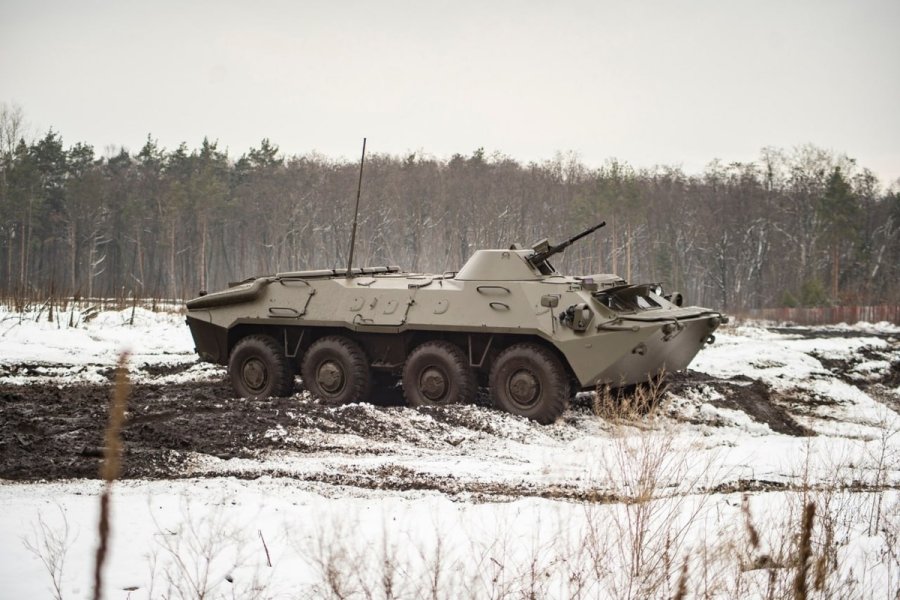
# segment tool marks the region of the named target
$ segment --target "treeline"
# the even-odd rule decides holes
[[[395,264],[414,271],[456,271],[475,249],[533,242],[546,236],[554,243],[604,219],[608,227],[570,248],[555,264],[564,272],[576,274],[615,272],[633,281],[661,281],[665,287],[682,291],[690,302],[732,310],[756,307],[893,302],[900,296],[900,194],[882,190],[876,176],[850,159],[810,146],[787,152],[765,148],[756,163],[711,163],[701,175],[687,175],[675,166],[638,169],[614,160],[592,169],[570,155],[529,165],[482,150],[441,160],[417,153],[404,156],[369,154],[365,168],[355,266]],[[101,156],[85,142],[66,146],[60,134],[51,130],[31,143],[21,137],[21,113],[5,110],[0,115],[0,293],[6,296],[123,296],[185,298],[252,275],[346,265],[359,165],[318,155],[285,156],[267,139],[240,157],[230,157],[207,139],[197,148],[162,149],[151,137],[136,154],[123,149]]]

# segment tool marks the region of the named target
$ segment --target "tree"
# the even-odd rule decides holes
[[[687,175],[677,166],[638,170],[616,160],[591,169],[573,153],[558,153],[552,160],[522,164],[505,155],[480,149],[443,160],[418,152],[398,156],[372,154],[368,157],[361,204],[356,265],[393,263],[430,273],[458,269],[474,250],[548,238],[557,242],[603,219],[608,226],[571,248],[553,264],[570,273],[616,271],[634,281],[659,281],[684,293],[689,302],[734,310],[785,303],[819,303],[843,293],[843,301],[894,301],[900,294],[900,201],[895,190],[882,193],[876,177],[846,157],[807,145],[791,152],[767,148],[756,163],[713,162],[701,175]],[[162,149],[150,134],[136,155],[122,148],[99,160],[90,146],[79,142],[66,149],[61,136],[52,129],[35,142],[10,137],[23,129],[21,114],[0,108],[0,293],[142,294],[177,298],[247,277],[271,272],[345,266],[359,164],[314,154],[285,157],[268,138],[233,162],[208,137],[196,148]]]
[[[828,179],[826,188],[817,207],[825,243],[830,246],[832,270],[831,283],[831,296],[833,301],[839,301],[839,287],[842,244],[856,240],[857,234],[857,225],[859,213],[859,208],[850,185],[842,174],[840,166],[835,166]]]

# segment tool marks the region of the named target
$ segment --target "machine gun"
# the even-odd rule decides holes
[[[547,263],[548,258],[562,252],[575,242],[606,225],[605,220],[572,237],[557,245],[551,245],[546,238],[538,242],[533,246],[534,254],[527,257],[528,262],[543,273],[548,274],[544,271],[554,272],[552,266]]]

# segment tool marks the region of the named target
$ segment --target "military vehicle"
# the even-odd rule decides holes
[[[187,321],[201,359],[228,366],[231,382],[238,395],[250,398],[291,395],[298,371],[307,390],[326,403],[339,404],[365,401],[377,388],[394,386],[399,378],[406,401],[411,407],[472,402],[479,386],[487,385],[494,406],[545,424],[555,421],[576,391],[641,383],[661,373],[684,369],[702,347],[714,341],[713,333],[728,317],[707,308],[682,306],[680,294],[665,294],[657,284],[631,284],[614,274],[567,276],[558,273],[548,259],[605,224],[601,223],[560,244],[542,240],[529,249],[518,247],[477,250],[458,272],[438,274],[408,273],[394,266],[362,268],[349,268],[288,272],[253,278],[187,302]]]
[[[574,391],[640,384],[667,372],[684,369],[704,345],[714,342],[713,332],[728,319],[723,314],[701,307],[683,307],[680,294],[665,294],[657,284],[632,285],[615,275],[565,276],[557,272],[548,259],[606,224],[602,222],[555,246],[542,239],[530,249],[520,248],[477,250],[459,271],[436,274],[407,273],[395,266],[353,268],[353,258],[366,146],[364,139],[347,268],[289,272],[247,279],[221,291],[202,295],[187,302],[187,319],[200,359],[227,366],[235,393],[250,398],[291,395],[298,370],[306,389],[321,400],[334,405],[365,401],[378,391],[395,389],[399,378],[406,401],[411,407],[472,402],[479,386],[488,386],[495,407],[547,424],[561,415]]]

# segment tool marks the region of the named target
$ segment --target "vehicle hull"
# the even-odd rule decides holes
[[[583,279],[549,275],[528,280],[462,280],[455,277],[402,273],[395,269],[374,270],[349,277],[330,271],[282,274],[256,280],[189,301],[187,318],[199,356],[204,360],[227,365],[230,350],[243,333],[267,333],[283,344],[286,356],[299,359],[305,348],[320,335],[339,333],[360,338],[375,367],[392,371],[401,368],[405,355],[420,341],[435,338],[450,339],[466,350],[473,368],[487,368],[493,355],[507,345],[527,340],[551,347],[565,364],[576,387],[583,390],[602,385],[620,386],[641,382],[660,373],[684,369],[707,343],[723,319],[721,313],[698,307],[679,307],[658,299],[655,309],[626,313],[601,306]],[[591,320],[582,330],[565,325],[561,312],[566,306],[584,306],[590,308]],[[556,308],[545,306],[547,297],[555,299]]]

